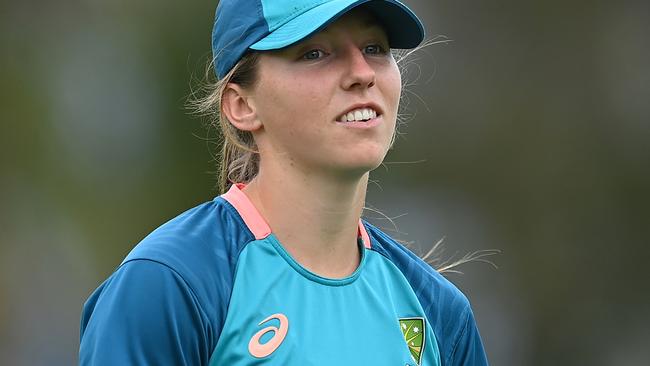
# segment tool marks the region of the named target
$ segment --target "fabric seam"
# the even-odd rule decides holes
[[[464,336],[468,328],[470,318],[468,308],[464,309],[465,317],[465,324],[461,332],[454,343],[454,345],[451,350],[448,362],[450,363],[454,360],[456,351],[461,340]]]

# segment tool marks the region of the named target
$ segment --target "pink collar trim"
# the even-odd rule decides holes
[[[244,222],[257,240],[265,238],[271,234],[271,230],[269,225],[249,199],[241,189],[246,186],[242,183],[232,184],[231,188],[221,196],[234,207],[242,218]],[[371,242],[365,227],[361,219],[359,220],[358,235],[362,240],[365,247],[369,249],[371,246]]]

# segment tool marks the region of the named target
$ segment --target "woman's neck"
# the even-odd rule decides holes
[[[357,179],[344,180],[304,174],[295,171],[289,172],[285,170],[278,172],[274,169],[264,170],[260,168],[260,173],[243,190],[260,213],[266,220],[279,241],[298,263],[316,274],[331,278],[340,278],[348,276],[358,267],[360,255],[357,243],[359,218],[364,205],[368,178],[368,172]]]

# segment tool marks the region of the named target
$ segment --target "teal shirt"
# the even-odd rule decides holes
[[[92,366],[115,365],[370,365],[485,366],[487,361],[469,301],[456,287],[409,250],[369,223],[360,220],[359,235],[360,265],[351,276],[341,279],[327,279],[311,273],[296,262],[284,249],[263,219],[236,185],[229,192],[183,213],[156,229],[137,245],[108,279],[101,284],[86,301],[82,312],[79,363]]]
[[[267,238],[249,243],[240,254],[228,313],[221,336],[211,360],[210,365],[249,365],[253,364],[276,365],[366,365],[385,366],[423,365],[440,366],[440,359],[435,336],[426,322],[423,309],[405,277],[394,264],[379,254],[360,245],[362,256],[360,265],[351,276],[341,279],[323,278],[305,269],[286,252],[273,234]],[[406,341],[407,319],[419,319],[415,326],[408,327],[410,345]],[[269,349],[257,352],[264,344],[272,343]],[[265,323],[259,323],[275,314],[279,315]],[[253,337],[260,331],[264,335],[259,339]]]

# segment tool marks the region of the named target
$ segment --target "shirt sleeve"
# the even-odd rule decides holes
[[[465,325],[454,347],[449,365],[456,366],[487,366],[488,363],[486,355],[475,321],[472,311],[468,307]]]
[[[209,329],[205,315],[192,290],[178,273],[164,264],[150,260],[132,260],[121,265],[112,276],[93,293],[84,306],[81,325],[81,337],[79,359],[80,365],[204,365],[208,363],[209,357],[208,335]]]

